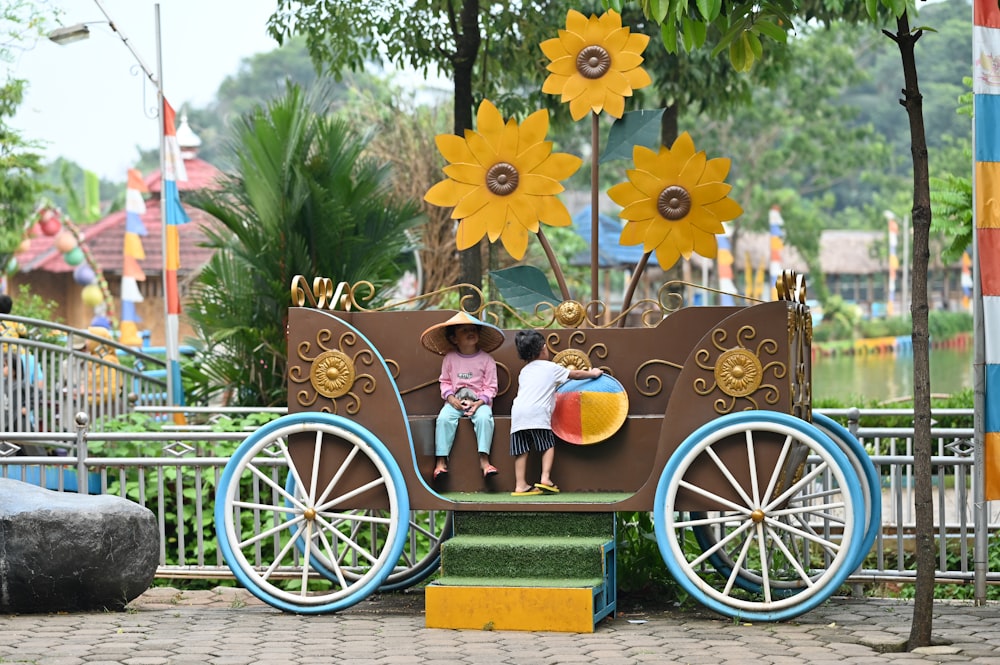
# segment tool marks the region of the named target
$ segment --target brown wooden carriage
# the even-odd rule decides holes
[[[407,309],[364,311],[351,291],[333,294],[330,286],[296,280],[288,321],[288,415],[254,433],[236,452],[221,480],[215,518],[224,555],[240,581],[262,599],[289,612],[335,612],[382,588],[398,588],[422,579],[437,566],[436,549],[447,536],[451,512],[587,512],[654,511],[657,541],[669,570],[699,601],[724,614],[762,620],[782,619],[806,611],[836,591],[870,548],[877,477],[855,439],[830,420],[812,423],[810,372],[811,320],[801,279],[789,273],[778,286],[780,300],[743,307],[685,307],[666,315],[666,308],[645,314],[643,327],[596,326],[575,308],[553,308],[543,332],[555,361],[579,367],[598,366],[618,379],[629,396],[626,423],[606,441],[589,445],[557,444],[555,473],[561,494],[513,498],[513,461],[508,452],[509,412],[520,367],[511,333],[495,354],[501,388],[493,406],[496,429],[491,457],[500,474],[486,480],[480,474],[471,423],[460,423],[446,481],[432,482],[434,418],[442,405],[437,382],[441,358],[420,346],[420,332],[451,317],[452,311]],[[259,536],[243,536],[251,522]]]

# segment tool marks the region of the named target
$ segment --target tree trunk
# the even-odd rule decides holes
[[[473,129],[474,102],[473,93],[473,73],[481,41],[479,21],[479,0],[463,0],[455,37],[456,50],[453,58],[454,78],[454,134],[462,136],[467,129]],[[460,253],[460,281],[481,288],[482,276],[481,242]],[[469,310],[478,309],[480,305],[478,294],[470,289],[463,291],[463,308]]]
[[[903,98],[900,102],[906,110],[910,127],[913,168],[913,197],[912,216],[913,240],[911,284],[911,300],[914,395],[914,442],[916,583],[912,624],[908,642],[908,649],[931,645],[936,560],[934,542],[931,453],[931,418],[929,356],[928,293],[927,285],[931,216],[928,157],[920,91],[913,48],[923,32],[911,33],[906,12],[897,21],[897,34],[889,36],[896,41],[901,55],[904,78]]]

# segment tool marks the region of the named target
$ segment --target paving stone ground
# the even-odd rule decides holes
[[[0,616],[0,664],[29,663],[36,665],[244,665],[256,664],[313,665],[333,664],[368,665],[628,665],[668,663],[718,665],[755,664],[766,665],[920,663],[975,663],[1000,665],[1000,603],[975,606],[970,602],[940,602],[935,605],[934,630],[936,645],[911,652],[897,652],[909,634],[913,604],[906,601],[835,598],[792,621],[777,623],[742,623],[697,610],[629,610],[600,622],[593,634],[446,630],[424,628],[423,595],[419,590],[376,595],[336,614],[302,616],[284,613],[258,601],[244,590],[228,588],[194,592],[155,587],[133,601],[125,612]]]

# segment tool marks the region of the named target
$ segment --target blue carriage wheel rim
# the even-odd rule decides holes
[[[283,416],[261,427],[243,441],[225,466],[218,485],[214,515],[217,538],[223,558],[239,583],[262,601],[285,611],[301,614],[316,614],[334,612],[352,606],[372,594],[390,574],[395,563],[399,559],[406,541],[406,531],[408,527],[409,501],[402,473],[389,451],[370,431],[353,421],[335,414],[307,412]],[[312,423],[341,429],[359,439],[384,465],[392,483],[397,511],[407,519],[402,520],[403,528],[397,530],[395,540],[387,550],[386,560],[392,562],[393,566],[384,566],[368,580],[346,596],[331,602],[305,605],[297,604],[275,596],[262,587],[237,564],[237,555],[228,539],[225,529],[227,518],[226,499],[242,459],[260,443],[275,432],[290,428],[307,426]]]
[[[867,526],[858,557],[857,561],[851,566],[852,570],[860,568],[871,549],[881,528],[881,515],[882,503],[880,478],[876,469],[864,447],[851,432],[825,414],[813,413],[813,421],[822,429],[827,430],[827,434],[836,441],[840,440],[857,460],[864,473],[864,479],[869,490],[870,502],[870,512],[867,518]]]
[[[687,437],[669,458],[658,483],[654,501],[654,530],[661,555],[674,579],[694,598],[713,611],[728,617],[764,621],[782,621],[803,614],[824,602],[841,586],[853,570],[846,565],[856,560],[862,544],[861,539],[852,537],[846,554],[840,567],[825,584],[824,593],[815,593],[797,603],[792,602],[800,594],[794,594],[778,602],[779,608],[765,611],[732,607],[709,595],[688,578],[678,563],[674,560],[665,524],[667,492],[687,453],[697,447],[701,440],[718,431],[743,424],[774,425],[790,429],[815,441],[843,473],[852,467],[846,453],[824,433],[809,423],[784,413],[769,411],[750,411],[725,415],[700,427]],[[860,488],[855,484],[845,483],[842,489],[850,495],[854,525],[863,524],[864,503]]]

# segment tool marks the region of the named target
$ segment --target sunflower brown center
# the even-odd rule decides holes
[[[504,196],[513,193],[517,188],[519,181],[519,175],[517,170],[512,164],[504,162],[498,162],[489,168],[486,174],[486,185],[489,191],[494,194]]]
[[[657,201],[657,208],[660,215],[669,220],[677,220],[682,218],[687,215],[691,208],[691,197],[688,191],[682,187],[674,185],[668,187],[661,191]]]
[[[611,56],[603,47],[596,45],[590,45],[581,50],[578,54],[576,61],[576,66],[581,75],[589,79],[597,79],[602,77],[611,67]]]

